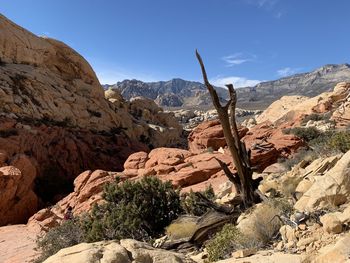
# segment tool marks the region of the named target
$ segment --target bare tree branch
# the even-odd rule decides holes
[[[250,207],[255,201],[263,199],[259,194],[255,192],[256,186],[252,178],[253,171],[250,162],[250,151],[247,151],[244,143],[240,141],[235,115],[235,113],[237,98],[236,92],[232,84],[225,85],[227,86],[230,97],[229,101],[224,107],[220,103],[219,98],[215,89],[209,82],[203,61],[197,50],[196,51],[196,56],[200,65],[204,82],[212,99],[213,104],[217,111],[219,119],[221,123],[226,142],[232,156],[233,162],[237,171],[237,176],[233,175],[225,163],[218,159],[216,159],[230,181],[234,183],[240,193],[245,207]],[[228,112],[230,108],[230,117]]]

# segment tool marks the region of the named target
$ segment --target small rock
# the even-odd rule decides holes
[[[250,256],[256,253],[257,250],[252,248],[253,249],[246,249],[238,250],[232,253],[232,256],[235,258],[242,258]]]
[[[305,224],[301,224],[297,227],[301,230],[306,230],[307,226]]]
[[[342,232],[342,223],[335,215],[327,214],[320,218],[321,223],[323,224],[323,228],[326,232],[331,233],[338,234]]]

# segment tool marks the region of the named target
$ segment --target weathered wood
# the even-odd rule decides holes
[[[196,56],[200,65],[203,77],[204,83],[206,86],[212,99],[214,107],[217,110],[218,116],[222,126],[225,139],[228,147],[232,156],[239,180],[229,171],[227,165],[217,159],[229,180],[233,182],[238,189],[239,192],[242,197],[244,207],[247,208],[251,206],[256,202],[260,201],[261,197],[256,194],[252,177],[253,171],[250,161],[250,152],[246,150],[245,144],[240,140],[236,121],[235,117],[235,113],[237,98],[236,92],[232,84],[225,85],[227,86],[230,97],[229,102],[224,106],[221,105],[216,91],[210,83],[208,79],[204,64],[200,55],[196,49]],[[230,110],[230,117],[229,114],[229,108]]]

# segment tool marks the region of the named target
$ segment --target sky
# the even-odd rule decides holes
[[[195,56],[195,49],[199,50],[207,69],[208,76],[212,83],[220,86],[233,82],[236,87],[251,86],[261,81],[272,80],[298,73],[310,71],[326,64],[350,63],[350,23],[349,19],[350,1],[346,0],[55,0],[0,0],[0,12],[14,22],[36,34],[61,40],[79,52],[92,66],[102,84],[112,84],[125,79],[137,79],[145,81],[168,80],[174,78],[201,81],[200,69]]]

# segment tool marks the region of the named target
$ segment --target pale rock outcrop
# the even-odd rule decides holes
[[[348,151],[336,164],[333,168],[326,172],[323,176],[319,177],[297,202],[294,206],[296,210],[303,211],[312,211],[318,208],[322,208],[331,205],[341,205],[349,200],[350,192],[350,177],[348,176],[350,172],[350,151]]]
[[[87,263],[85,262],[94,263],[143,263],[147,262],[158,263],[191,263],[193,261],[182,254],[164,250],[156,249],[145,243],[130,239],[124,239],[119,242],[115,241],[104,241],[93,243],[83,243],[67,248],[60,250],[59,252],[45,260],[44,263]]]
[[[32,228],[25,225],[13,225],[9,226],[4,226],[0,227],[0,263],[28,263],[33,262],[34,259],[38,257],[39,252],[35,250],[36,246],[36,237],[40,234],[40,230],[36,228]]]
[[[322,223],[323,227],[326,232],[331,233],[337,234],[341,233],[343,229],[342,224],[342,223],[338,218],[336,215],[331,214],[327,214],[320,217],[320,222]]]
[[[151,148],[156,147],[160,147],[165,145],[170,146],[175,146],[179,145],[182,132],[182,127],[178,122],[172,113],[163,111],[153,100],[141,97],[137,97],[133,98],[129,101],[125,101],[120,92],[116,89],[108,89],[105,93],[105,97],[116,107],[119,115],[127,117],[129,113],[134,118],[135,124],[132,130],[133,132],[133,136],[137,138],[142,142],[150,146]],[[128,127],[126,126],[121,129],[128,134]]]
[[[69,120],[71,124],[83,128],[93,128],[97,130],[105,130],[122,124],[123,120],[113,111],[104,98],[103,91],[95,74],[91,67],[83,57],[62,42],[53,39],[38,37],[8,20],[4,16],[0,16],[0,40],[2,65],[0,69],[1,96],[0,107],[6,112],[13,113],[18,117],[26,117],[34,119],[48,118],[57,121]]]
[[[326,92],[311,98],[300,96],[285,96],[271,104],[263,113],[256,118],[257,122],[260,123],[267,121],[277,122],[278,121],[282,122],[294,120],[301,116],[309,115],[315,113],[323,113],[332,112],[331,120],[333,120],[338,127],[345,127],[349,125],[350,121],[350,103],[349,101],[350,83],[342,82],[337,84],[332,92]],[[328,122],[329,123],[309,123],[308,126],[317,126],[321,130],[333,129],[333,124]]]
[[[102,88],[93,70],[86,60],[75,51],[63,43],[53,39],[38,37],[8,20],[4,16],[0,16],[0,44],[1,50],[0,83],[0,107],[8,116],[11,114],[21,119],[45,120],[80,128],[98,131],[108,131],[119,128],[131,138],[138,138],[143,134],[150,138],[150,143],[156,146],[169,143],[176,143],[176,136],[181,135],[182,130],[180,125],[175,122],[175,118],[168,115],[163,116],[160,112],[158,117],[159,123],[155,123],[168,132],[153,135],[147,126],[137,128],[139,124],[134,118],[134,109],[148,111],[148,118],[152,118],[154,112],[150,111],[149,107],[157,107],[157,111],[162,110],[152,101],[151,106],[146,100],[141,103],[135,101],[126,107],[121,96],[107,91],[106,97],[115,100],[122,101],[121,105],[115,106],[106,99]],[[125,111],[118,111],[121,106]],[[146,112],[140,117],[145,117]],[[149,120],[143,120],[146,124]],[[162,140],[158,144],[158,138]]]
[[[281,118],[284,115],[295,108],[296,106],[297,105],[305,101],[310,98],[303,96],[283,96],[278,100],[274,102],[256,118],[257,123],[261,123],[267,121],[274,122]]]
[[[338,240],[335,244],[331,244],[323,248],[319,251],[319,255],[313,260],[310,262],[315,263],[329,263],[327,262],[338,263],[349,262],[350,248],[349,243],[350,245],[350,234],[348,233],[343,237]]]
[[[350,205],[348,204],[346,208],[341,212],[339,211],[335,212],[326,214],[321,217],[320,218],[320,222],[323,224],[323,228],[326,232],[331,233],[339,234],[340,233],[345,229],[346,231],[346,225],[347,227],[350,223]]]

